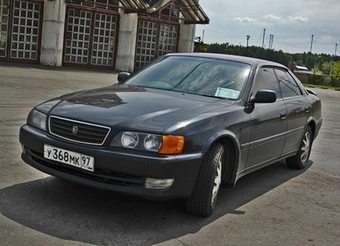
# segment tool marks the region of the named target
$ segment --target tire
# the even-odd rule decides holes
[[[222,169],[224,169],[226,160],[226,151],[222,143],[215,143],[212,147],[208,152],[201,165],[201,168],[193,191],[190,198],[187,199],[186,204],[186,208],[188,212],[197,215],[206,217],[211,215],[216,205],[218,192],[222,181]]]
[[[312,130],[310,126],[307,126],[304,133],[301,143],[300,148],[296,155],[288,158],[286,160],[287,165],[292,168],[299,169],[304,169],[307,164],[309,160],[310,155],[313,141],[313,134]]]

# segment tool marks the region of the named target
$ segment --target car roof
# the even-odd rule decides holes
[[[198,53],[194,52],[196,53],[170,53],[165,56],[174,56],[195,57],[215,59],[216,59],[232,61],[244,63],[254,66],[259,65],[263,65],[276,66],[281,67],[287,69],[285,66],[279,63],[274,62],[266,60],[256,58],[241,56],[224,54],[212,53]]]

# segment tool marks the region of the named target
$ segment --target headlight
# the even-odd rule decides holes
[[[144,141],[144,146],[146,150],[154,151],[157,152],[160,148],[162,144],[162,139],[160,135],[149,134],[145,136]]]
[[[184,148],[184,143],[185,138],[182,136],[178,136],[164,135],[144,133],[128,131],[126,132],[122,132],[115,136],[112,142],[111,141],[111,146],[128,148],[143,151],[157,152],[161,154],[178,154],[182,152]]]
[[[135,148],[137,145],[139,141],[139,137],[137,133],[133,132],[124,132],[121,138],[121,142],[124,147],[131,148]]]
[[[42,130],[45,131],[46,131],[46,122],[47,116],[44,114],[34,109],[29,113],[27,120],[27,124]]]

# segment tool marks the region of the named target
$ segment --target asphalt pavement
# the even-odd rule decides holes
[[[18,139],[19,127],[25,123],[27,114],[33,106],[52,97],[79,90],[101,87],[116,83],[117,72],[113,71],[48,67],[37,65],[15,64],[0,63],[0,245],[156,245],[336,245],[340,245],[340,123],[340,92],[328,90],[315,89],[323,101],[323,112],[324,122],[318,138],[314,143],[310,162],[306,170],[294,170],[287,168],[283,161],[239,179],[233,190],[222,186],[216,210],[210,218],[197,217],[186,213],[181,200],[175,200],[163,202],[150,201],[72,184],[39,172],[23,162],[20,157],[21,149]]]

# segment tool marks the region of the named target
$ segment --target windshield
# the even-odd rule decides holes
[[[230,61],[204,58],[172,56],[166,56],[156,61],[127,80],[126,85],[130,85],[168,90],[200,95],[207,96],[211,96],[232,99],[238,99],[245,84],[249,76],[250,66],[246,64]]]

